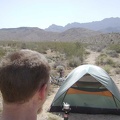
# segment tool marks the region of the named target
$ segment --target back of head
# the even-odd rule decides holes
[[[0,87],[3,97],[4,102],[9,103],[19,103],[24,102],[30,99],[35,93],[38,89],[48,82],[49,78],[50,71],[50,67],[45,57],[41,54],[35,51],[29,50],[21,50],[14,53],[7,55],[2,61],[0,67]]]

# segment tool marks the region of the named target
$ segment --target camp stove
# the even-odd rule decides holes
[[[70,109],[71,111],[70,104],[63,102],[63,109],[62,109],[64,112],[64,120],[68,120]]]

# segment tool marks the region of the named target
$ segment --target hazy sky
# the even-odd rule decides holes
[[[120,17],[120,0],[0,0],[0,28],[7,28],[26,27],[38,27],[43,29],[46,28],[52,24],[54,24],[64,26],[69,23],[76,22],[82,23],[96,21],[103,20],[101,19],[112,17]]]

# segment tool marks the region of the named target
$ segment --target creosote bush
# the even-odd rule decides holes
[[[69,60],[69,67],[76,67],[82,64],[82,62],[79,57],[73,57],[73,58]]]
[[[120,68],[116,68],[115,71],[116,74],[120,74]]]
[[[105,54],[100,54],[96,60],[96,64],[99,65],[109,65],[113,67],[117,66],[116,65],[114,61],[109,57]]]
[[[12,47],[13,51],[18,49],[29,49],[37,51],[41,53],[46,54],[46,50],[51,49],[53,51],[58,51],[58,53],[60,53],[57,58],[51,58],[52,60],[54,59],[54,62],[62,61],[63,62],[67,60],[69,65],[72,67],[72,66],[75,67],[83,63],[85,58],[85,55],[89,54],[87,53],[86,53],[85,49],[85,45],[83,43],[77,42],[61,42],[57,41],[49,42],[22,42],[11,41],[7,41],[3,42],[0,43],[2,43],[1,45],[5,47],[6,46]],[[1,51],[0,55],[3,56],[4,54],[4,53],[1,49],[0,53]],[[64,57],[59,56],[62,55],[63,55],[64,53]]]
[[[112,67],[110,65],[106,65],[102,68],[109,74],[110,72]]]
[[[108,48],[108,50],[113,50],[117,52],[118,53],[120,53],[120,44],[111,44]]]
[[[106,53],[107,54],[111,57],[113,57],[118,58],[119,56],[119,54],[114,50],[107,50]]]
[[[0,58],[4,56],[6,54],[6,50],[5,50],[2,48],[0,48]]]
[[[64,66],[60,65],[59,64],[56,68],[57,72],[60,72],[62,69],[64,71],[65,70]]]

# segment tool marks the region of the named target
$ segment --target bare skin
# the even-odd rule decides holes
[[[48,86],[47,84],[43,86],[42,89],[38,90],[32,98],[28,101],[22,104],[11,104],[3,103],[3,109],[4,107],[2,114],[2,120],[37,120],[37,116],[38,112],[41,112],[42,108],[42,106],[44,103],[45,102],[48,91]]]

